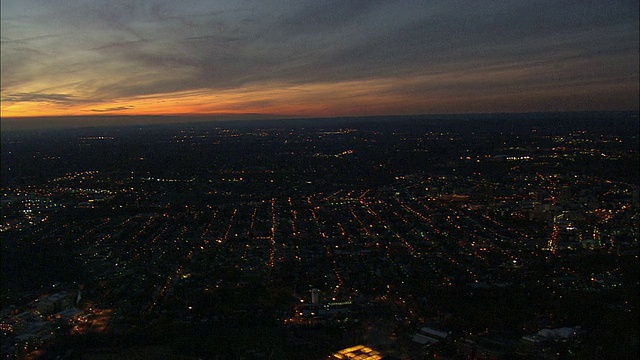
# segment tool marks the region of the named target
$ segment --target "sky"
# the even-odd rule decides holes
[[[373,115],[611,110],[638,110],[639,90],[639,1],[594,1],[584,0],[428,1],[361,0],[193,1],[1,0],[1,118],[57,116],[130,115],[188,115],[318,117]]]

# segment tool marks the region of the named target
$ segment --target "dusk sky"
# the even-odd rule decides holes
[[[33,116],[252,114],[310,117],[371,115],[598,110],[638,110],[639,84],[639,1],[525,1],[367,1],[99,1],[1,0],[1,106],[3,118]]]

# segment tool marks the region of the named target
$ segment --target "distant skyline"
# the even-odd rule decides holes
[[[639,1],[183,1],[44,1],[5,0],[1,1],[1,118],[28,117],[112,115],[206,115],[228,117],[313,117],[465,113],[618,110],[638,110],[639,89]]]

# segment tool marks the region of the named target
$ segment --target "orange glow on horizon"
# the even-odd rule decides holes
[[[490,83],[498,78],[511,76],[514,71],[510,69],[495,69],[480,75],[466,72],[431,74],[416,76],[302,84],[274,83],[260,83],[232,89],[200,89],[171,93],[147,95],[116,99],[109,102],[91,102],[71,89],[64,93],[72,100],[60,101],[19,102],[3,99],[1,106],[1,118],[117,115],[130,116],[141,115],[190,116],[207,115],[211,116],[252,115],[279,117],[317,117],[420,114],[429,113],[502,112],[540,111],[559,110],[602,110],[592,100],[596,94],[612,103],[617,99],[624,99],[626,94],[633,93],[628,84],[617,84],[606,86],[595,84],[551,88],[546,87],[522,89],[513,88],[508,92],[487,92],[480,88],[465,88],[465,82],[473,75],[475,84]],[[31,86],[15,92],[38,93]]]
[[[415,107],[415,100],[394,94],[391,88],[398,85],[398,80],[379,79],[336,83],[322,83],[299,85],[263,84],[240,88],[218,91],[210,89],[203,89],[173,93],[139,96],[127,99],[119,99],[106,103],[89,103],[85,102],[61,104],[42,102],[2,102],[2,117],[86,116],[95,115],[228,115],[257,114],[283,116],[326,116],[380,114],[388,113],[389,109]]]

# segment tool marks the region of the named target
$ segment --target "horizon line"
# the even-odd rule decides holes
[[[253,113],[241,114],[168,114],[163,115],[151,114],[132,115],[128,114],[120,114],[70,115],[66,116],[54,115],[44,116],[4,117],[0,116],[0,132],[45,129],[56,129],[92,127],[111,127],[145,125],[165,125],[185,123],[226,122],[242,122],[288,120],[289,121],[304,120],[355,119],[378,118],[391,117],[389,118],[434,117],[494,116],[522,115],[581,114],[612,114],[616,113],[640,116],[640,108],[630,110],[581,110],[547,111],[499,112],[477,112],[443,113],[391,114],[365,115],[310,116],[302,116],[280,115]],[[108,123],[95,122],[101,119],[115,121]],[[131,119],[147,120],[142,122],[127,122]],[[84,123],[78,123],[82,120],[89,120]]]

